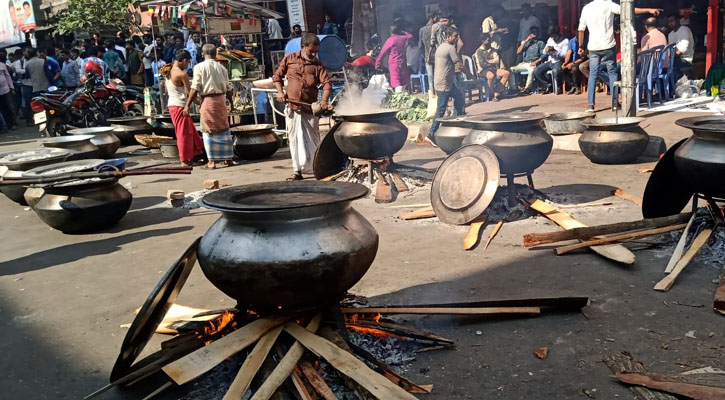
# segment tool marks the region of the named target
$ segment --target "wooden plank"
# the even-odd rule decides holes
[[[268,355],[282,330],[281,325],[265,334],[257,343],[246,359],[226,393],[222,400],[240,400],[244,395],[257,372]]]
[[[678,224],[673,226],[651,229],[608,237],[600,239],[596,239],[582,242],[576,244],[555,248],[557,255],[562,255],[581,248],[627,240],[650,236],[676,230],[684,229],[688,224]]]
[[[488,238],[483,249],[485,251],[489,246],[492,241],[498,233],[500,230],[504,222],[504,220],[500,220],[496,225],[491,233]]]
[[[387,182],[386,178],[381,173],[376,170],[374,170],[378,180],[377,183],[375,195],[375,203],[389,203],[393,201],[392,193],[392,189],[391,185]]]
[[[166,382],[161,386],[145,397],[141,400],[150,400],[167,389],[173,386],[173,382]]]
[[[388,365],[380,361],[373,355],[366,350],[350,342],[348,344],[354,354],[356,354],[364,360],[374,365],[379,369],[383,376],[397,386],[402,388],[410,393],[430,393],[432,389],[432,385],[427,385],[421,386],[416,384],[394,372]]]
[[[328,340],[340,348],[349,353],[352,353],[348,343],[343,339],[338,330],[329,325],[319,328],[318,335]],[[354,392],[358,399],[363,400],[379,400],[357,382],[344,374],[340,374],[340,377],[343,384]]]
[[[642,200],[641,198],[623,191],[623,190],[618,188],[614,190],[613,189],[612,194],[615,196],[631,202],[637,205],[642,206]]]
[[[308,389],[297,371],[296,370],[291,373],[290,377],[295,388],[301,399],[302,400],[316,400],[316,396],[313,397],[311,393],[308,390]]]
[[[537,199],[531,203],[531,208],[539,212],[558,225],[567,230],[577,228],[581,228],[586,226],[569,215]],[[616,244],[594,246],[590,247],[591,250],[604,257],[617,262],[625,264],[633,264],[636,259],[635,255],[624,246]]]
[[[410,400],[418,400],[414,396],[392,383],[384,377],[369,368],[361,361],[351,354],[339,348],[329,341],[306,330],[295,323],[286,323],[284,329],[299,342],[311,351],[328,361],[335,369],[356,381],[373,395],[380,399],[391,400],[397,399]]]
[[[300,343],[295,342],[290,348],[261,386],[259,387],[250,400],[268,400],[293,371],[295,367],[304,353],[305,349]],[[314,333],[319,328],[323,313],[319,313],[307,324],[306,329]]]
[[[670,274],[669,274],[655,285],[653,289],[660,291],[668,291],[673,286],[675,281],[679,275],[694,258],[701,249],[705,246],[713,231],[711,228],[705,228],[694,239],[690,247],[683,256],[677,263]]]
[[[349,172],[348,170],[344,170],[342,171],[337,173],[320,179],[320,181],[333,181]]]
[[[614,376],[618,380],[625,383],[643,386],[650,388],[688,397],[697,400],[720,400],[725,399],[725,388],[699,385],[695,384],[678,382],[672,382],[661,380],[661,378],[653,374],[635,373],[621,373]]]
[[[426,307],[440,307],[444,308],[463,307],[531,307],[548,308],[565,311],[578,311],[587,305],[589,301],[588,297],[561,297],[557,298],[532,298],[500,300],[490,300],[467,302],[415,305],[390,305],[384,306],[390,309],[395,308]]]
[[[316,369],[309,363],[305,361],[303,361],[298,364],[303,374],[307,380],[310,384],[320,396],[326,400],[338,400],[334,393],[324,380],[318,373]]]
[[[436,216],[435,212],[432,207],[428,207],[410,212],[405,212],[398,215],[404,220],[413,220],[418,219],[431,218]]]
[[[385,207],[388,208],[392,209],[405,208],[430,208],[432,204],[428,203],[421,203],[417,204],[400,205],[396,205]]]
[[[687,240],[688,233],[696,216],[696,213],[693,213],[688,222],[687,225],[682,234],[665,269],[665,273],[668,274],[670,273],[682,256]]]
[[[464,237],[463,242],[463,246],[464,250],[471,250],[479,242],[480,238],[480,232],[482,227],[485,222],[485,218],[482,217],[483,221],[471,222],[470,226],[468,231]]]
[[[399,193],[409,191],[409,189],[407,185],[400,176],[399,174],[395,173],[390,173],[390,175],[392,179],[392,181],[396,188]]]
[[[566,209],[581,208],[598,206],[602,206],[613,205],[613,202],[589,202],[589,203],[571,204],[562,205],[560,204],[556,206],[560,209]]]
[[[346,322],[346,326],[355,326],[372,328],[393,333],[399,336],[409,337],[409,338],[435,342],[447,345],[453,345],[454,341],[450,339],[422,330],[403,325],[380,321],[376,322],[371,320],[359,319],[352,322]]]
[[[613,373],[634,372],[646,373],[648,371],[643,364],[634,360],[634,358],[629,352],[621,352],[609,357],[605,356],[603,360],[605,364]],[[666,393],[655,391],[639,386],[633,386],[629,388],[635,395],[637,399],[644,400],[678,400],[675,397]]]
[[[524,246],[529,247],[558,242],[572,240],[587,240],[597,236],[622,233],[637,230],[655,228],[686,222],[690,219],[691,213],[677,214],[679,215],[648,219],[587,227],[577,228],[569,230],[543,233],[532,233],[524,235]]]
[[[716,312],[720,314],[725,315],[725,266],[722,271],[718,287],[715,292],[713,308]]]
[[[375,307],[361,307],[359,308],[342,308],[341,311],[345,314],[367,313],[390,314],[430,314],[434,315],[438,314],[449,315],[480,315],[503,314],[531,314],[536,315],[540,313],[540,307],[534,307],[456,307],[452,308],[430,307],[409,307],[405,308]]]
[[[176,383],[180,385],[188,382],[207,372],[220,363],[241,350],[256,342],[266,333],[287,321],[289,317],[278,317],[262,318],[252,322],[229,334],[163,367],[162,370]]]

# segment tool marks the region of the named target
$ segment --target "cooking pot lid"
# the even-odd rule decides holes
[[[115,129],[112,127],[90,127],[88,128],[80,128],[68,130],[67,133],[73,135],[95,135],[114,132]]]
[[[483,213],[493,199],[498,187],[500,176],[500,172],[498,160],[492,150],[486,146],[473,144],[462,147],[447,157],[436,171],[431,188],[431,203],[436,215],[442,222],[459,225],[468,223],[473,221]]]
[[[382,108],[371,112],[363,113],[353,113],[349,112],[341,113],[336,112],[333,116],[334,117],[342,118],[348,121],[355,122],[362,122],[378,120],[382,118],[396,117],[396,114],[402,110],[398,109],[384,109]]]
[[[107,122],[112,123],[124,123],[128,122],[145,121],[149,118],[145,116],[126,116],[124,117],[118,117],[110,118],[106,119]]]
[[[562,113],[556,113],[552,114],[545,118],[545,120],[554,121],[569,121],[576,120],[591,119],[595,118],[595,114],[591,112],[566,112]]]
[[[680,126],[694,130],[716,132],[725,132],[725,117],[721,116],[701,116],[699,117],[690,117],[676,120],[675,123]]]
[[[19,150],[0,153],[0,165],[6,165],[11,166],[16,164],[37,162],[40,161],[54,159],[60,159],[69,156],[74,153],[66,149],[56,148],[34,148],[36,149]]]
[[[275,126],[271,124],[253,124],[251,125],[247,125],[232,127],[230,130],[233,135],[238,134],[246,135],[253,134],[257,134],[267,132],[275,128]]]
[[[533,121],[538,121],[544,119],[547,115],[543,113],[529,112],[531,113],[516,112],[503,114],[499,113],[490,113],[468,116],[464,118],[471,122],[479,122],[493,124],[502,123],[500,124]]]
[[[84,160],[69,161],[52,164],[31,169],[24,173],[24,177],[37,177],[61,174],[93,170],[97,166],[107,161],[100,159],[82,159]]]
[[[85,135],[63,136],[44,139],[39,140],[39,144],[40,143],[44,145],[49,144],[75,143],[79,143],[85,141],[89,141],[96,136],[87,134]]]
[[[240,186],[222,189],[203,196],[202,203],[205,207],[229,212],[260,211],[269,211],[290,209],[320,205],[348,202],[366,196],[370,190],[361,184],[340,182],[302,181],[290,181],[288,182],[272,182]]]
[[[687,181],[680,176],[677,170],[674,159],[674,154],[679,147],[684,143],[686,139],[684,139],[674,145],[661,157],[650,176],[644,192],[642,204],[642,212],[644,218],[654,218],[674,215],[680,213],[689,202],[695,192],[689,188]]]
[[[114,382],[134,371],[132,365],[141,352],[176,299],[182,287],[185,283],[197,259],[197,248],[201,237],[195,240],[178,261],[169,268],[154,288],[135,317],[123,341],[119,355],[115,363],[110,376],[110,381]]]
[[[336,174],[344,170],[347,166],[349,162],[349,158],[341,150],[334,139],[334,133],[339,128],[340,123],[334,125],[322,139],[315,153],[313,161],[313,171],[315,178],[319,180]]]
[[[590,128],[597,128],[618,127],[625,128],[623,127],[635,126],[644,121],[646,118],[638,117],[611,117],[607,118],[596,118],[586,119],[582,121],[582,124]]]

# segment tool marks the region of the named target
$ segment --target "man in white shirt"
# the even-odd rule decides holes
[[[276,19],[271,18],[267,20],[267,34],[270,39],[283,39],[282,29],[279,23]]]
[[[552,28],[542,56],[542,63],[535,68],[534,75],[537,86],[545,88],[543,94],[551,93],[552,85],[548,79],[547,71],[552,71],[552,79],[556,79],[558,83],[561,82],[562,70],[562,63],[568,51],[568,39],[562,38],[558,28]],[[559,83],[557,94],[561,94],[562,89]]]
[[[530,4],[524,2],[521,6],[521,11],[523,16],[520,21],[518,37],[518,43],[525,41],[529,35],[531,27],[535,26],[541,28],[541,25],[539,19],[531,14],[532,10]]]
[[[621,10],[620,5],[614,3],[610,0],[593,0],[582,9],[578,31],[579,54],[584,55],[588,49],[590,61],[590,70],[588,82],[588,107],[586,111],[593,112],[595,103],[595,86],[601,65],[607,70],[609,84],[617,80],[616,57],[617,53],[613,22],[615,14],[619,15]],[[658,15],[662,10],[651,8],[634,8],[635,14],[648,14]],[[589,41],[586,47],[584,37],[586,29],[589,31]],[[615,110],[618,106],[618,100],[612,96],[612,106]]]
[[[681,68],[687,66],[691,66],[694,55],[694,40],[692,32],[689,27],[681,25],[678,15],[669,15],[667,24],[670,30],[668,34],[668,43],[676,43],[675,48],[675,66],[676,79],[679,80],[682,76]]]

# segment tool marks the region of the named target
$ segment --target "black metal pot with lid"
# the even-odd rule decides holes
[[[337,300],[364,275],[374,260],[378,245],[378,236],[373,226],[359,213],[351,207],[351,202],[367,195],[370,190],[359,184],[336,182],[300,181],[296,182],[274,182],[227,188],[206,195],[202,200],[202,206],[221,211],[222,215],[203,236],[198,249],[199,263],[205,275],[217,288],[238,301],[240,306],[251,309],[297,308],[318,305]]]
[[[594,163],[603,164],[623,164],[634,162],[645,150],[649,141],[649,136],[639,125],[646,118],[634,117],[625,117],[619,118],[614,117],[610,118],[599,118],[583,120],[582,122],[587,128],[579,139],[579,145],[584,155]]]
[[[341,151],[350,157],[367,160],[377,160],[392,156],[402,148],[407,138],[408,130],[406,126],[397,119],[396,115],[399,110],[385,110],[371,113],[353,114],[339,114],[334,117],[342,120],[334,134],[334,139]]]
[[[437,146],[447,154],[450,154],[462,146],[462,142],[467,135],[472,131],[472,123],[464,116],[449,116],[435,119],[440,122],[440,127],[435,133],[435,142]]]
[[[694,192],[723,199],[725,195],[725,117],[717,116],[705,116],[680,119],[674,123],[693,131],[693,135],[684,142],[674,153],[674,162],[678,172],[689,185]]]
[[[63,136],[44,139],[40,140],[41,145],[45,147],[60,148],[72,151],[72,155],[68,157],[68,160],[77,160],[95,158],[101,157],[101,151],[98,146],[94,145],[91,141],[95,135],[73,135],[71,136]]]
[[[279,149],[281,142],[274,130],[274,125],[268,124],[255,124],[253,125],[248,125],[232,127],[230,131],[234,138],[234,150],[236,155],[241,159],[252,160],[269,158]]]
[[[0,165],[8,170],[0,174],[0,176],[4,177],[21,178],[25,171],[41,166],[52,164],[64,161],[71,156],[73,152],[65,149],[55,148],[35,148],[37,149],[19,150],[0,153]],[[20,185],[14,185],[10,186],[0,186],[0,191],[4,194],[11,200],[21,205],[27,205],[24,195],[26,188]]]

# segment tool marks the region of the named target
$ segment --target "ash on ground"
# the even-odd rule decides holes
[[[499,187],[492,201],[484,212],[487,216],[487,223],[496,223],[502,220],[510,222],[526,219],[539,214],[538,212],[525,205],[529,199],[547,199],[547,196],[542,192],[532,188],[526,185],[514,184],[517,199],[514,206],[509,206],[509,192],[508,187],[504,186]]]
[[[208,190],[204,189],[199,191],[187,193],[184,198],[184,204],[179,208],[190,210],[197,209],[203,206],[200,203],[201,199],[207,194],[214,190]]]
[[[718,269],[722,268],[722,264],[725,259],[725,227],[721,226],[717,226],[706,245],[697,253],[696,260],[705,264],[713,266]],[[697,210],[696,215],[688,234],[685,249],[689,247],[696,236],[705,228],[712,228],[714,224],[713,219],[706,207],[702,207]],[[650,237],[659,243],[652,248],[659,250],[673,250],[679,240],[684,230],[677,230]]]
[[[236,354],[218,365],[197,379],[188,384],[179,387],[177,395],[179,400],[215,400],[222,399],[231,385],[246,357],[246,352],[241,352]],[[248,399],[251,395],[250,391],[248,390],[244,399]]]
[[[396,164],[394,169],[380,173],[385,177],[385,179],[395,187],[390,172],[395,173],[401,178],[408,188],[408,190],[402,192],[398,191],[397,198],[404,198],[412,195],[421,190],[428,189],[433,178],[434,172],[419,168],[408,167],[398,164]],[[358,183],[363,185],[370,189],[370,196],[374,197],[378,182],[377,176],[372,183],[370,183],[369,168],[368,164],[351,164],[344,174],[335,179],[335,181],[344,182]]]

